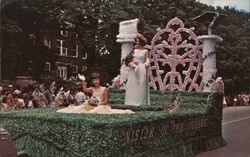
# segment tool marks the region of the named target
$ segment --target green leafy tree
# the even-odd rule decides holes
[[[41,63],[45,61],[46,58],[52,57],[46,48],[42,46],[41,33],[54,21],[49,14],[51,4],[45,3],[45,1],[39,0],[29,1],[31,0],[19,0],[11,1],[3,0],[1,8],[2,27],[1,31],[2,41],[2,52],[3,77],[9,79],[15,79],[15,75],[27,75],[29,72],[29,62],[31,59],[33,66],[33,70],[35,78],[39,78],[38,75],[43,72],[43,68]],[[56,2],[52,3],[55,4]]]
[[[42,33],[52,31],[62,24],[71,25],[74,31],[78,33],[78,38],[84,46],[84,50],[88,55],[87,64],[88,68],[87,75],[95,70],[103,74],[104,82],[109,82],[113,77],[119,73],[120,63],[120,46],[116,41],[116,36],[118,32],[120,21],[138,18],[140,21],[138,30],[145,35],[150,40],[155,35],[157,27],[164,28],[169,20],[177,16],[184,21],[186,27],[195,27],[195,34],[200,35],[207,34],[207,29],[203,24],[190,20],[194,17],[206,11],[217,11],[228,15],[218,27],[214,29],[214,33],[224,38],[217,48],[217,60],[218,76],[222,76],[225,81],[227,93],[231,93],[238,92],[242,90],[249,90],[250,84],[250,51],[249,43],[250,39],[250,13],[240,11],[227,7],[223,8],[219,7],[215,8],[200,3],[193,0],[181,0],[177,1],[171,0],[89,0],[76,0],[72,1],[54,0],[42,1],[44,0],[4,0],[1,7],[2,17],[2,28],[1,32],[4,40],[1,43],[5,43],[3,49],[6,53],[2,55],[6,60],[5,62],[12,62],[7,60],[12,58],[6,56],[7,54],[13,56],[12,60],[17,60],[23,52],[27,59],[32,55],[40,57],[38,51],[43,49],[39,43],[35,48],[37,53],[33,53],[34,47],[28,42],[31,33],[37,35],[36,43],[40,42]],[[12,43],[7,41],[13,41]]]

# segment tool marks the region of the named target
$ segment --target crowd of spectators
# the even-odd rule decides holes
[[[8,85],[4,87],[0,85],[0,110],[11,109],[32,108],[54,107],[65,107],[69,105],[79,105],[83,103],[87,97],[82,91],[82,85],[78,84],[69,88],[61,87],[56,87],[54,81],[53,83],[46,85],[42,83],[41,84],[37,84],[31,85],[21,88],[17,86],[12,85]]]
[[[78,83],[70,87],[55,86],[55,82],[49,84],[45,85],[44,83],[39,83],[21,88],[17,86],[11,85],[4,86],[0,86],[0,110],[11,109],[32,108],[55,107],[65,107],[69,105],[79,105],[81,104],[90,97],[84,93],[82,89],[82,84]],[[228,95],[224,97],[223,103],[224,107],[233,106],[246,106],[250,105],[250,93],[242,92],[236,95]],[[114,88],[112,84],[112,88]]]
[[[241,93],[235,95],[231,95],[225,96],[226,106],[224,107],[229,106],[246,106],[250,105],[250,93],[241,92]]]
[[[242,92],[238,94],[233,94],[224,96],[223,101],[223,105],[224,107],[233,106],[246,106],[250,105],[250,93]],[[215,81],[213,91],[215,92],[222,93],[226,92],[224,90],[224,83],[222,77],[217,77],[217,79]]]

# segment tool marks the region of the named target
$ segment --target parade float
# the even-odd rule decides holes
[[[99,156],[102,157],[123,157],[130,156],[137,157],[146,156],[150,157],[155,156],[194,156],[200,152],[217,148],[225,145],[222,135],[222,107],[223,93],[216,93],[216,82],[213,81],[213,76],[216,71],[214,51],[208,53],[213,55],[203,55],[202,52],[209,52],[205,49],[214,50],[215,44],[218,38],[209,38],[209,41],[216,40],[213,42],[203,42],[208,38],[198,37],[193,33],[194,28],[185,28],[183,23],[179,18],[174,18],[168,22],[166,28],[162,29],[158,29],[156,34],[148,47],[150,49],[151,65],[149,69],[149,85],[151,86],[150,97],[150,104],[138,106],[128,106],[124,105],[124,98],[125,92],[123,89],[111,90],[109,101],[112,108],[134,110],[134,114],[66,114],[56,112],[57,108],[45,108],[25,110],[0,111],[0,126],[8,130],[11,134],[18,150],[24,150],[33,156],[46,157],[52,156],[63,157]],[[134,35],[137,30],[125,29],[131,25],[135,28],[138,19],[121,23],[120,32],[117,41],[122,44],[122,54],[128,53],[132,46]],[[121,67],[121,83],[125,86],[126,71],[124,69],[127,67]],[[129,30],[132,34],[125,34],[122,30]],[[204,70],[204,62],[210,69]],[[204,45],[201,45],[200,38]],[[206,47],[206,43],[211,44]]]
[[[152,92],[151,96],[154,100],[155,104],[151,106],[134,106],[128,107],[137,113],[129,115],[112,115],[90,114],[67,114],[57,113],[55,108],[34,109],[26,110],[5,111],[0,114],[1,127],[6,128],[12,135],[18,150],[24,150],[33,156],[56,156],[60,157],[77,156],[147,156],[193,156],[202,151],[206,151],[225,145],[221,130],[222,126],[221,122],[222,118],[222,94],[214,94],[208,99],[209,93],[202,93],[172,92],[168,93]],[[178,95],[181,105],[174,114],[167,112],[162,105],[163,101],[172,100]],[[121,101],[124,96],[124,91],[111,91],[115,93],[110,100],[114,103],[111,107],[124,108]]]

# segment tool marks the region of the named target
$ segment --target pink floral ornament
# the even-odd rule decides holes
[[[156,34],[153,38],[150,46],[147,47],[151,49],[150,50],[151,66],[149,72],[150,81],[149,84],[151,86],[155,89],[162,90],[168,90],[191,91],[201,91],[202,89],[201,81],[202,59],[202,53],[201,51],[202,45],[199,44],[197,37],[194,32],[193,33],[194,28],[185,28],[183,23],[179,18],[174,18],[169,21],[165,29],[158,28]]]

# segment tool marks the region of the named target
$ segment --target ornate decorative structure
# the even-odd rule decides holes
[[[198,40],[196,34],[193,32],[194,28],[185,28],[183,23],[179,18],[174,18],[168,22],[166,28],[161,30],[160,28],[157,29],[157,33],[152,39],[150,48],[151,66],[149,72],[150,81],[150,85],[155,89],[162,90],[168,90],[191,91],[201,91],[202,89],[201,81],[202,59],[202,53],[201,51],[202,45],[200,45]]]

